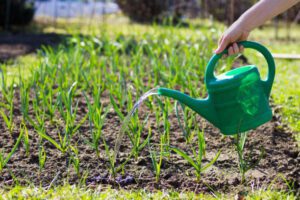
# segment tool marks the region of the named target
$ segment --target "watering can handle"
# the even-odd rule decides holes
[[[272,85],[274,80],[275,74],[275,63],[272,55],[268,50],[267,48],[260,44],[256,42],[248,41],[242,41],[237,43],[240,45],[244,46],[244,48],[249,48],[254,49],[258,51],[263,55],[266,60],[268,64],[268,75],[266,80],[262,81],[263,83],[266,95],[269,97]],[[228,52],[227,48],[226,50],[219,54],[214,54],[209,61],[207,67],[206,66],[205,81],[206,85],[208,85],[211,80],[215,80],[216,78],[214,75],[214,71],[216,64],[218,61],[222,56],[224,54]]]

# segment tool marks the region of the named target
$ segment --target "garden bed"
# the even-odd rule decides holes
[[[273,108],[275,113],[273,119],[269,122],[255,130],[249,132],[245,148],[248,155],[251,149],[253,148],[252,162],[258,159],[261,147],[265,150],[264,156],[257,166],[247,172],[245,185],[241,184],[238,168],[238,160],[232,137],[225,137],[215,128],[199,117],[196,119],[204,130],[206,143],[206,158],[202,161],[206,163],[212,159],[219,149],[221,151],[221,155],[212,167],[203,173],[199,182],[196,181],[194,170],[188,163],[174,153],[163,159],[160,180],[156,183],[148,147],[144,148],[137,159],[131,158],[125,166],[125,174],[118,173],[115,179],[110,175],[104,145],[100,142],[100,156],[98,157],[93,149],[87,144],[91,136],[88,122],[83,123],[72,139],[71,143],[78,148],[78,157],[80,161],[80,178],[72,166],[68,164],[69,158],[68,154],[64,155],[50,143],[46,141],[44,145],[46,156],[45,169],[39,170],[39,150],[38,135],[32,126],[27,125],[30,144],[30,154],[27,156],[22,142],[20,147],[3,170],[0,177],[0,186],[3,187],[17,184],[26,185],[33,184],[47,187],[51,185],[60,185],[67,181],[72,184],[79,183],[85,183],[90,187],[96,187],[100,184],[104,187],[111,187],[115,188],[122,187],[128,189],[140,189],[144,188],[148,190],[163,189],[174,189],[182,191],[235,193],[239,191],[248,191],[260,188],[291,189],[299,191],[300,179],[300,154],[292,132],[281,122],[281,118],[278,112],[279,108]],[[0,119],[1,134],[0,139],[0,148],[7,153],[12,149],[18,137],[22,117],[20,105],[19,92],[16,91],[14,101],[14,116],[15,128],[11,135],[1,117]],[[121,122],[114,110],[110,109],[106,117],[102,132],[107,143],[112,150],[121,127]],[[174,112],[171,112],[168,117],[171,125],[170,130],[170,144],[191,153],[190,148],[186,143]],[[154,113],[151,112],[147,106],[143,105],[139,110],[139,118],[145,118],[145,113],[150,113],[147,125],[143,132],[142,138],[146,138],[148,127],[152,128],[151,144],[159,144],[159,127],[156,126]],[[46,122],[46,133],[54,139],[59,142],[58,133],[63,132],[64,124],[56,112],[56,123]],[[117,167],[128,158],[131,147],[129,139],[124,137],[117,160]],[[87,115],[87,103],[83,95],[76,95],[75,99],[78,100],[77,123]],[[101,97],[101,102],[107,107],[110,101],[108,93],[104,92]],[[29,116],[35,116],[32,107],[29,111]]]

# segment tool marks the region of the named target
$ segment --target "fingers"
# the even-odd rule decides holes
[[[233,43],[232,45],[228,47],[228,54],[225,54],[221,57],[223,58],[227,58],[225,57],[233,55],[237,54],[242,53],[244,52],[244,48],[241,44],[239,47],[237,43]]]
[[[238,43],[233,43],[232,48],[233,46],[233,52],[234,54],[238,54],[239,52],[239,48],[237,44]]]
[[[228,49],[228,54],[229,56],[235,54],[234,51],[233,46],[230,46]]]
[[[218,54],[222,52],[224,50],[225,50],[228,45],[229,45],[230,41],[227,36],[223,36],[225,37],[222,37],[219,43],[218,47],[215,51],[216,54]]]
[[[230,40],[227,39],[226,36],[224,38],[223,36],[220,40],[218,47],[215,51],[216,54],[219,54],[220,53],[227,48],[227,47],[230,43]],[[244,49],[243,46],[238,46],[237,43],[233,43],[232,45],[228,47],[228,55],[233,55],[235,54],[242,53]]]
[[[243,53],[244,49],[244,47],[242,46],[238,46],[238,45],[237,43],[233,43],[228,49],[228,54],[229,56],[241,53]]]
[[[241,46],[239,46],[239,52],[242,53],[244,52],[244,48],[241,44]]]

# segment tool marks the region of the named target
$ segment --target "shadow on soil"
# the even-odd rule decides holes
[[[52,33],[1,33],[0,42],[0,62],[5,62],[11,59],[14,59],[20,56],[35,52],[43,46],[50,46],[54,47],[63,42],[67,39],[66,38],[70,37],[71,36],[67,35]]]

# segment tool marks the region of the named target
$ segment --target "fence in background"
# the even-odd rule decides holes
[[[105,0],[99,1],[87,0],[89,1],[71,0],[39,0],[35,1],[35,9],[36,7],[35,16],[37,18],[42,16],[44,17],[59,18],[57,17],[63,18],[84,17],[88,17],[86,16],[92,17],[97,15],[101,15],[110,13],[114,13],[119,11],[119,8],[117,4],[112,1]]]

